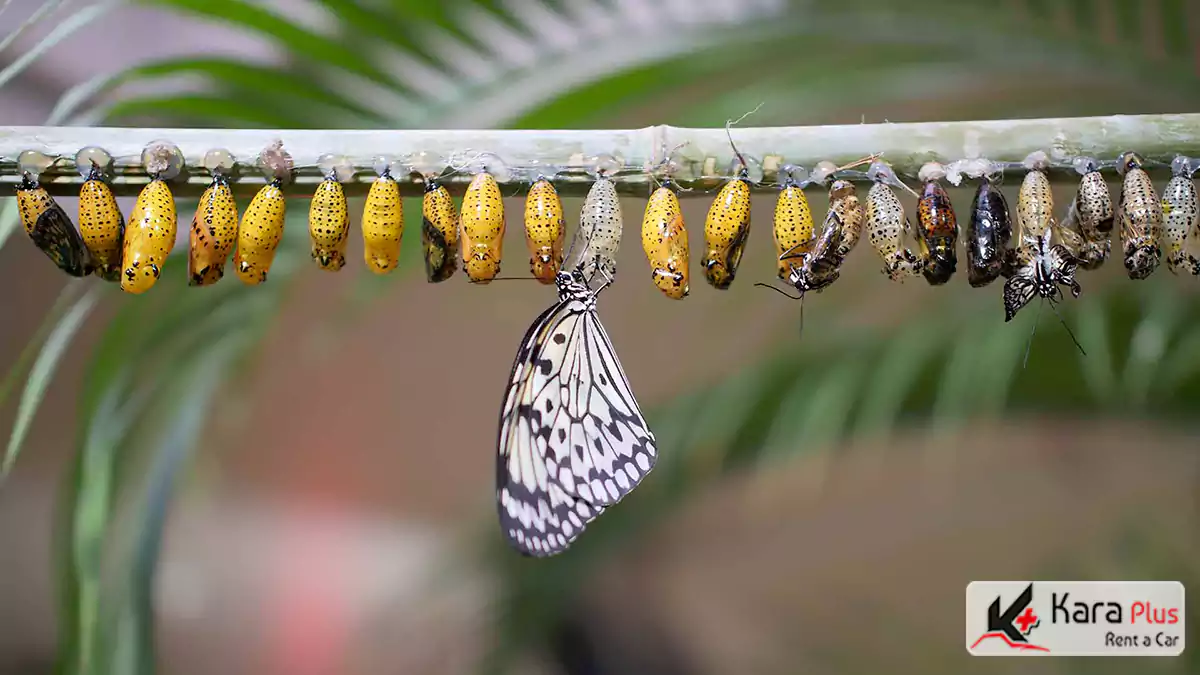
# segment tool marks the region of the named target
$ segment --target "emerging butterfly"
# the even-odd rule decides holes
[[[1031,301],[1035,295],[1049,300],[1053,303],[1063,297],[1059,285],[1065,285],[1071,288],[1073,297],[1080,297],[1081,288],[1074,278],[1078,261],[1062,244],[1051,245],[1051,231],[1047,232],[1026,242],[1027,259],[1022,260],[1018,256],[1018,265],[1003,289],[1006,321],[1011,321],[1019,310]]]
[[[627,495],[651,471],[657,459],[656,439],[649,429],[607,335],[596,313],[596,295],[613,281],[609,276],[597,290],[591,290],[580,270],[556,274],[559,301],[540,315],[528,330],[516,356],[500,417],[497,465],[497,500],[501,527],[509,543],[524,555],[543,557],[563,552],[595,517]]]
[[[1059,285],[1070,287],[1073,297],[1078,298],[1081,294],[1081,288],[1074,278],[1079,261],[1061,244],[1051,244],[1051,238],[1055,228],[1049,228],[1040,236],[1027,237],[1023,245],[1017,249],[1015,256],[1017,265],[1012,275],[1005,283],[1003,293],[1006,323],[1011,321],[1019,310],[1029,303],[1036,295],[1048,302],[1081,354],[1087,354],[1058,311],[1056,306],[1064,297]],[[1036,316],[1025,354],[1026,364],[1037,323]]]

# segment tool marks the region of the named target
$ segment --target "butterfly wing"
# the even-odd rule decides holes
[[[569,299],[554,306],[537,318],[526,335],[515,361],[500,419],[497,472],[497,498],[501,526],[511,545],[527,555],[546,556],[561,552],[584,530],[586,524],[633,489],[654,465],[658,451],[607,336],[593,310],[580,300]]]
[[[95,263],[80,234],[63,209],[56,204],[51,204],[38,217],[29,235],[35,245],[47,255],[58,267],[71,276],[82,277],[91,274],[95,267]]]
[[[1017,268],[1013,275],[1006,281],[1003,291],[1003,299],[1005,308],[1006,322],[1014,318],[1016,313],[1030,302],[1035,294],[1037,286],[1037,270],[1036,261]]]
[[[581,333],[587,358],[581,373],[575,376],[580,384],[579,393],[586,398],[576,399],[575,410],[560,411],[559,422],[572,421],[572,426],[565,440],[556,445],[557,437],[552,440],[551,448],[571,456],[572,471],[578,482],[578,493],[591,503],[606,506],[615,504],[635,487],[654,466],[657,456],[656,440],[650,431],[604,328],[594,311],[588,311],[582,318],[584,328]]]
[[[810,260],[810,271],[812,277],[822,281],[822,287],[831,283],[830,277],[836,280],[842,261],[839,255],[839,249],[845,244],[843,220],[834,210],[830,209],[824,222],[822,233],[812,252]]]
[[[1068,286],[1072,289],[1073,297],[1079,297],[1082,289],[1075,279],[1075,275],[1078,264],[1078,260],[1069,249],[1060,244],[1051,247],[1047,254],[1050,279],[1056,283]]]

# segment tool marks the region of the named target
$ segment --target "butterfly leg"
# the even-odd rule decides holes
[[[808,241],[799,243],[791,247],[778,256],[778,260],[782,261],[791,259],[804,257],[813,245],[813,240],[811,239]]]
[[[604,280],[600,287],[596,289],[595,293],[598,293],[606,288],[614,282],[615,280],[603,266],[597,265],[596,270],[598,272],[604,277]]]

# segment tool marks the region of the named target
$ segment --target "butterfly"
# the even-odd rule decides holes
[[[1051,234],[1049,229],[1045,234],[1026,240],[1026,245],[1017,250],[1017,265],[1012,275],[1005,284],[1003,295],[1007,322],[1012,320],[1018,311],[1030,302],[1035,295],[1050,300],[1052,304],[1063,297],[1059,285],[1065,285],[1071,288],[1073,297],[1080,297],[1081,288],[1074,278],[1078,261],[1062,244],[1051,245]]]
[[[1082,290],[1074,277],[1079,261],[1063,244],[1051,244],[1051,234],[1057,227],[1050,227],[1042,235],[1024,238],[1024,244],[1014,251],[1015,269],[1003,287],[1003,300],[1005,308],[1006,322],[1011,321],[1019,310],[1025,306],[1037,295],[1047,300],[1079,351],[1086,356],[1086,352],[1057,310],[1056,303],[1062,300],[1063,296],[1060,285],[1070,286],[1073,297],[1078,298]],[[1029,350],[1037,324],[1036,316],[1025,353],[1025,364],[1028,360]]]
[[[755,284],[772,290],[794,300],[800,300],[800,332],[803,333],[803,299],[808,292],[821,292],[840,278],[840,268],[848,250],[842,221],[831,208],[826,218],[821,236],[793,246],[778,256],[778,262],[789,269],[786,280],[799,294],[793,295],[772,285],[760,282]],[[787,261],[799,258],[799,266]]]
[[[555,277],[559,301],[536,318],[522,341],[512,369],[500,417],[497,464],[497,501],[501,528],[510,544],[525,556],[544,557],[562,552],[580,535],[588,523],[633,490],[655,465],[657,454],[656,439],[648,427],[608,337],[596,313],[596,296],[612,281],[610,276],[598,289],[591,289],[579,268],[571,272],[560,271]]]
[[[809,252],[797,252],[798,247],[786,252],[779,257],[780,262],[799,257],[802,263],[798,266],[792,265],[787,280],[801,295],[810,291],[821,291],[834,283],[840,277],[840,268],[846,256],[848,237],[841,218],[831,208],[825,220],[822,234],[815,244],[809,243]]]

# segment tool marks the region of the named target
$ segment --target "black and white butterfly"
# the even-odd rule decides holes
[[[497,499],[501,527],[509,543],[524,555],[543,557],[562,552],[579,536],[589,522],[636,487],[656,463],[656,441],[641,412],[608,337],[596,313],[596,296],[612,279],[592,291],[580,270],[557,274],[558,302],[540,315],[526,333],[516,357],[500,417],[497,465]]]
[[[1049,228],[1045,234],[1035,237],[1028,237],[1016,251],[1016,262],[1011,276],[1005,283],[1003,295],[1007,323],[1012,320],[1018,311],[1025,306],[1036,296],[1049,300],[1052,304],[1062,299],[1061,284],[1070,287],[1074,298],[1080,297],[1081,289],[1074,277],[1079,261],[1063,244],[1051,244],[1051,233]]]
[[[1004,285],[1003,294],[1006,322],[1011,321],[1019,310],[1025,306],[1036,296],[1043,298],[1051,307],[1081,353],[1087,354],[1058,312],[1056,304],[1064,298],[1060,286],[1070,287],[1073,297],[1078,298],[1081,294],[1081,288],[1074,277],[1079,261],[1063,244],[1051,244],[1051,233],[1055,228],[1051,227],[1041,236],[1023,238],[1023,244],[1014,251],[1012,273]],[[1037,323],[1036,318],[1029,342],[1031,346]],[[1029,351],[1028,345],[1025,358],[1027,363]]]

